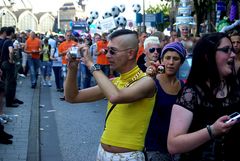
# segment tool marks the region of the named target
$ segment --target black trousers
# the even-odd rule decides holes
[[[5,93],[6,103],[7,105],[11,105],[13,102],[15,98],[17,82],[17,81],[16,64],[14,63],[9,63],[8,61],[4,61],[2,64],[3,75],[3,79],[5,83]]]

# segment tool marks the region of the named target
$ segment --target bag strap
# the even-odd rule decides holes
[[[107,114],[105,119],[104,130],[106,127],[106,123],[109,116],[112,111],[117,104],[113,104]]]
[[[115,106],[118,104],[113,104],[107,113],[105,120],[105,123],[104,123],[104,129],[106,128],[106,122],[107,122],[108,117],[109,117],[110,113],[112,112]],[[130,82],[129,84],[128,83],[126,87],[129,87],[131,84],[140,79],[139,79],[134,80],[134,81]],[[140,78],[141,79],[141,78]]]

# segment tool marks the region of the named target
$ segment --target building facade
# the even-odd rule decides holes
[[[34,14],[31,9],[21,9],[16,11],[12,11],[7,7],[3,7],[1,8],[0,9],[0,27],[7,26],[14,26],[20,31],[31,30],[41,32],[43,33],[54,30],[53,29],[53,28],[56,17],[55,17],[50,13],[46,12],[42,13]]]

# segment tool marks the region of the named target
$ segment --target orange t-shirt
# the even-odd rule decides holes
[[[67,41],[65,41],[60,44],[58,48],[58,52],[61,53],[65,52],[65,51],[72,47],[72,46],[77,44],[75,41],[71,40]],[[62,64],[65,64],[66,66],[67,62],[66,55],[65,53],[62,55]]]
[[[30,36],[26,41],[26,47],[27,45],[26,50],[26,51],[28,54],[32,54],[32,58],[35,59],[40,59],[40,55],[39,53],[41,45],[41,42],[39,38],[34,38],[33,40]],[[37,52],[31,52],[33,51],[39,51]]]
[[[139,57],[143,54],[144,50],[144,46],[142,45],[141,47],[140,45],[138,51],[136,59],[137,61]]]
[[[109,62],[106,56],[106,54],[100,53],[97,57],[97,64],[104,65],[109,65]],[[97,42],[97,52],[98,52],[102,49],[106,49],[108,44],[108,42],[106,41],[101,41],[103,40]]]

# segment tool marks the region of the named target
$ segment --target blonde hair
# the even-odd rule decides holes
[[[154,36],[149,36],[149,37],[145,39],[144,44],[144,49],[148,47],[146,46],[149,44],[156,44],[160,45],[160,41],[159,41],[158,37]]]

